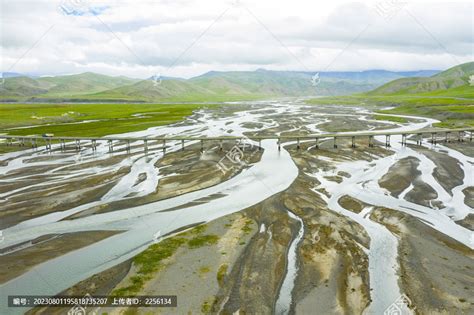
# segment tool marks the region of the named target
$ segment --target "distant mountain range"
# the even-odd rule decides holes
[[[113,77],[89,72],[83,74],[48,77],[30,77],[12,73],[4,74],[4,81],[0,87],[0,102],[15,101],[57,102],[64,101],[73,101],[148,102],[175,101],[215,101],[238,100],[293,96],[318,96],[345,95],[370,91],[384,84],[393,80],[409,78],[415,80],[435,75],[440,72],[436,70],[403,72],[396,72],[381,70],[373,70],[357,72],[319,72],[275,71],[261,69],[254,71],[234,71],[226,72],[212,71],[202,75],[188,79],[172,78],[167,77],[144,80],[133,79],[122,76]]]

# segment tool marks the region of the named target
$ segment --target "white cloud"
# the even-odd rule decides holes
[[[145,78],[157,73],[168,76],[194,76],[210,70],[253,70],[259,68],[290,70],[347,70],[386,69],[396,70],[443,69],[456,64],[473,60],[473,5],[470,1],[452,2],[412,1],[396,7],[397,0],[384,0],[392,6],[384,7],[393,17],[386,19],[373,8],[383,2],[369,1],[362,2],[291,0],[261,0],[254,2],[241,1],[242,6],[233,6],[232,1],[204,0],[199,1],[181,0],[134,1],[130,0],[83,0],[86,5],[73,12],[78,16],[62,14],[58,7],[61,3],[71,5],[82,0],[40,0],[1,0],[1,37],[2,71],[22,72],[36,74],[58,74],[91,71],[114,75],[126,75]]]

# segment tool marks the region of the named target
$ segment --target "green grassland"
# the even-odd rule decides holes
[[[56,136],[99,136],[143,130],[148,128],[177,122],[190,115],[197,109],[219,105],[199,104],[0,104],[0,133],[15,135],[40,135],[46,133],[52,133]],[[93,122],[80,123],[92,120]],[[18,129],[10,128],[23,127]]]
[[[377,120],[386,121],[390,121],[398,123],[407,123],[408,121],[409,120],[403,117],[396,117],[384,115],[376,115],[373,117]]]
[[[442,121],[435,126],[446,128],[474,127],[474,87],[466,86],[466,87],[426,93],[389,95],[375,95],[361,94],[343,97],[331,97],[312,99],[307,101],[308,104],[331,104],[361,106],[375,106],[379,108],[386,107],[396,107],[389,110],[379,110],[380,113],[389,114],[401,114],[427,117],[436,119]],[[378,119],[383,119],[379,116]]]

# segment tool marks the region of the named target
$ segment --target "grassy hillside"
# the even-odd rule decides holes
[[[138,80],[124,77],[114,77],[91,73],[81,73],[83,74],[62,76],[34,78],[24,77],[14,77],[6,79],[0,88],[0,95],[3,100],[24,100],[41,97],[48,98],[54,98],[69,97],[73,95],[79,95],[95,93],[134,83]]]
[[[138,81],[137,80],[124,77],[113,77],[87,72],[89,73],[84,73],[75,75],[54,77],[47,77],[36,79],[40,82],[48,82],[51,86],[48,91],[47,96],[65,96],[74,95],[89,94],[103,91],[134,83]]]
[[[463,88],[469,86],[470,75],[474,75],[474,62],[471,62],[459,65],[442,72],[429,77],[422,77],[404,78],[392,81],[368,93],[370,95],[393,95],[414,94],[435,92],[436,93],[442,93],[444,91],[456,88]]]

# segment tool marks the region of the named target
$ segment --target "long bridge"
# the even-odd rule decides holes
[[[300,141],[304,141],[315,140],[315,148],[319,148],[319,140],[332,139],[334,148],[338,148],[337,141],[340,138],[352,138],[351,148],[356,148],[356,138],[368,138],[368,147],[374,147],[374,136],[385,136],[385,146],[390,148],[390,136],[402,136],[402,145],[406,145],[408,136],[415,136],[418,145],[421,145],[424,136],[431,137],[431,143],[435,144],[439,142],[447,142],[454,140],[461,142],[468,140],[472,142],[474,130],[474,128],[461,128],[453,129],[431,128],[411,131],[385,131],[381,130],[365,132],[350,132],[332,133],[288,135],[251,136],[247,137],[243,136],[221,136],[215,137],[193,136],[153,137],[81,137],[37,135],[24,136],[12,135],[0,135],[0,139],[6,140],[7,145],[11,145],[25,146],[28,141],[32,148],[38,148],[38,142],[43,142],[47,150],[51,150],[52,143],[56,142],[60,144],[61,151],[66,150],[66,143],[74,142],[76,150],[80,150],[82,141],[90,142],[93,150],[96,150],[97,142],[106,142],[109,146],[109,151],[113,152],[113,142],[122,142],[127,144],[127,151],[130,151],[130,142],[142,141],[144,146],[145,151],[148,151],[148,143],[152,141],[161,142],[165,151],[167,141],[181,141],[183,151],[185,141],[200,141],[202,151],[205,141],[218,141],[222,147],[223,141],[239,141],[251,139],[259,142],[259,148],[261,140],[278,140],[278,147],[285,141],[296,141],[298,150],[300,147]]]

